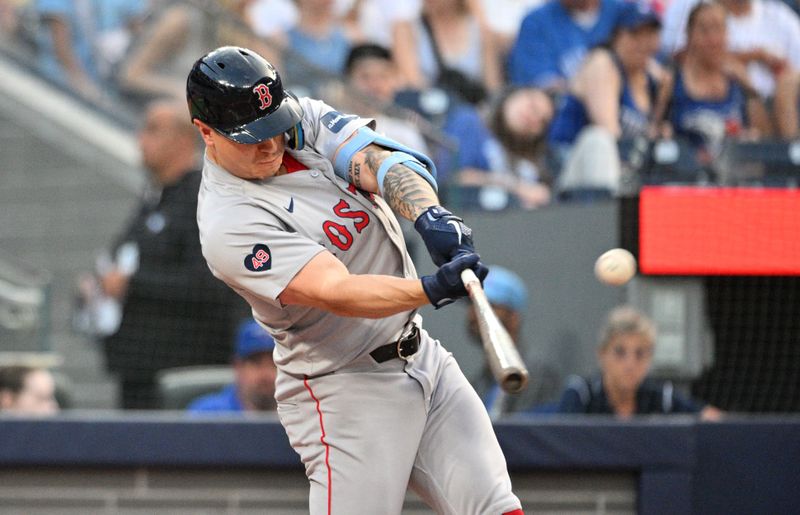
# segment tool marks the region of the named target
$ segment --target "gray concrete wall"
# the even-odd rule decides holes
[[[596,365],[594,350],[596,333],[608,311],[626,299],[626,288],[607,286],[596,280],[593,274],[594,261],[602,252],[619,245],[618,208],[615,202],[586,205],[557,205],[534,211],[486,213],[476,212],[459,213],[474,231],[477,249],[486,263],[501,265],[515,271],[524,279],[529,291],[529,305],[523,324],[523,350],[530,363],[543,363],[555,368],[561,378],[573,373],[587,374],[594,370]],[[470,340],[464,328],[466,301],[437,310],[426,308],[422,311],[428,331],[443,342],[454,354],[468,377],[478,373],[484,362],[482,352],[478,344]],[[434,268],[420,240],[416,242],[414,255],[420,274],[431,273]]]

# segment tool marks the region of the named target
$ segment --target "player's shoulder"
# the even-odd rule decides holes
[[[337,133],[346,125],[350,122],[359,118],[357,115],[340,111],[321,100],[307,97],[302,97],[298,99],[304,112],[304,118],[311,123],[322,127],[333,133]]]

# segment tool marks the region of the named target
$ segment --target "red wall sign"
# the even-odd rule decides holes
[[[646,274],[683,275],[800,275],[800,191],[791,189],[718,188],[680,187],[646,187],[641,190],[639,208],[639,269]]]

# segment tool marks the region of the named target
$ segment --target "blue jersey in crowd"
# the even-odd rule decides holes
[[[466,168],[474,168],[482,170],[490,170],[490,165],[484,152],[484,144],[493,137],[477,110],[473,106],[461,104],[451,109],[441,131],[456,142],[458,148],[454,154],[446,150],[438,156],[437,165],[439,172],[437,178],[440,183],[446,183],[451,173]]]
[[[716,100],[696,99],[691,97],[684,84],[682,74],[679,69],[675,74],[669,118],[676,135],[685,137],[691,144],[700,145],[717,135],[743,128],[746,124],[746,97],[742,86],[732,79],[728,80],[727,94],[724,99]]]
[[[218,392],[202,396],[196,399],[187,407],[187,411],[191,413],[210,412],[240,412],[244,411],[237,394],[236,385],[232,384]]]
[[[549,130],[549,139],[551,143],[560,144],[573,144],[580,130],[590,123],[587,111],[583,102],[573,94],[568,94],[563,97]],[[646,135],[649,121],[649,113],[643,111],[636,105],[625,74],[618,57],[612,52],[612,57],[622,77],[622,89],[619,100],[619,120],[622,133],[620,139],[624,140]],[[648,86],[651,102],[655,99],[657,85],[654,79],[648,75]]]
[[[571,78],[581,64],[588,49],[606,42],[612,33],[622,3],[617,0],[601,0],[596,22],[590,27],[580,26],[558,0],[549,0],[547,3],[534,10],[524,18],[516,41],[509,55],[508,69],[510,82],[517,85],[533,85],[545,88],[552,86],[557,81]]]

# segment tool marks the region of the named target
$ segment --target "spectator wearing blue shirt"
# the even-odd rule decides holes
[[[554,369],[542,363],[529,361],[527,365],[531,376],[535,378],[524,392],[511,396],[503,392],[492,375],[488,366],[484,367],[479,376],[472,381],[473,386],[483,401],[491,418],[495,420],[509,413],[527,410],[537,404],[550,400],[557,395],[558,381]],[[528,290],[522,278],[512,271],[500,266],[491,266],[489,274],[483,284],[486,295],[494,311],[514,342],[520,347],[520,353],[524,355],[522,340],[522,320],[527,310]],[[469,308],[466,319],[468,332],[475,342],[480,343],[480,336],[474,308]]]
[[[272,355],[274,341],[270,334],[254,320],[249,320],[240,326],[237,338],[233,360],[235,382],[225,387],[221,391],[199,397],[190,403],[187,409],[190,413],[219,412],[274,411],[277,403],[274,398],[276,370]]]
[[[704,149],[709,160],[718,154],[726,138],[755,139],[759,136],[769,135],[771,123],[764,105],[749,79],[745,67],[731,58],[727,46],[726,11],[721,4],[713,2],[702,2],[695,5],[689,13],[686,29],[687,35],[686,46],[673,71],[663,80],[653,119],[660,132],[683,139],[699,149]],[[781,104],[776,101],[776,108]]]
[[[531,85],[560,93],[565,91],[569,80],[575,75],[584,59],[587,50],[606,41],[614,29],[619,11],[624,2],[617,0],[549,0],[545,4],[534,10],[525,17],[508,59],[508,74],[510,82],[516,85]]]
[[[442,155],[439,161],[442,170],[452,171],[449,182],[451,196],[448,200],[468,208],[479,208],[485,210],[499,210],[510,206],[533,210],[550,202],[550,176],[544,165],[547,131],[554,114],[553,101],[542,89],[531,87],[510,87],[503,91],[490,105],[485,121],[475,109],[458,108],[453,110],[442,131],[458,143],[458,151],[454,156]]]
[[[615,195],[620,191],[623,171],[622,165],[635,161],[627,156],[620,156],[618,143],[646,139],[649,134],[649,117],[655,103],[658,83],[649,68],[659,48],[660,21],[656,13],[644,4],[629,2],[620,10],[616,25],[608,44],[594,49],[588,56],[570,85],[569,94],[563,98],[550,128],[549,141],[562,165],[558,175],[557,189],[562,199],[588,199],[585,192],[592,192],[593,198]]]
[[[597,355],[600,366],[600,373],[590,378],[571,376],[559,402],[558,413],[571,413],[612,414],[622,418],[643,414],[698,413],[704,420],[718,420],[721,416],[720,410],[696,401],[677,392],[670,381],[658,382],[648,377],[653,358],[656,336],[656,330],[652,321],[639,311],[629,306],[621,306],[611,311],[601,332]]]
[[[331,78],[343,72],[346,60],[354,38],[336,11],[334,2],[314,0],[295,0],[299,16],[296,24],[286,32],[286,48],[292,52],[283,56],[282,76],[288,84],[297,89],[304,88],[309,91],[314,91]]]

